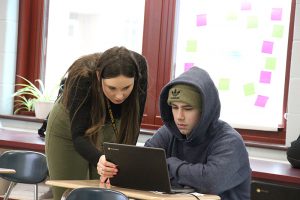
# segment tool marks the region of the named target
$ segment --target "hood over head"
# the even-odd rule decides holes
[[[192,67],[191,69],[183,73],[179,76],[168,83],[162,90],[160,96],[160,109],[161,117],[165,125],[175,137],[179,139],[186,140],[190,143],[200,143],[204,141],[212,135],[208,134],[214,134],[214,131],[207,131],[216,126],[220,116],[220,112],[221,106],[218,91],[208,73],[204,70],[198,67]],[[173,86],[180,84],[185,84],[194,86],[200,94],[201,98],[201,116],[198,122],[186,139],[182,137],[182,135],[176,125],[174,121],[171,106],[169,106],[168,101],[169,91]]]

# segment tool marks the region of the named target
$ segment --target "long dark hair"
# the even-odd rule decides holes
[[[102,78],[113,78],[122,75],[130,78],[134,78],[134,86],[132,91],[125,101],[121,104],[122,114],[120,118],[121,121],[120,128],[116,137],[116,142],[130,144],[135,144],[139,133],[140,123],[139,89],[139,82],[140,76],[138,63],[132,52],[124,47],[113,47],[100,54],[92,54],[81,58],[74,62],[67,72],[67,79],[63,96],[63,102],[68,108],[69,102],[70,89],[75,86],[80,78],[85,77],[91,78],[91,85],[89,89],[91,100],[91,111],[90,115],[91,121],[91,127],[85,131],[85,136],[89,137],[94,144],[99,147],[98,140],[99,134],[98,136],[99,131],[105,122],[107,110],[106,99],[102,89]],[[100,79],[99,81],[97,77],[97,72]]]

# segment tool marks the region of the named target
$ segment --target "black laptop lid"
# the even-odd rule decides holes
[[[104,152],[107,160],[117,165],[119,170],[116,176],[110,179],[111,185],[121,187],[141,190],[158,191],[169,193],[171,192],[169,177],[167,168],[165,152],[164,149],[157,148],[143,147],[138,146],[121,144],[111,143],[104,142]]]

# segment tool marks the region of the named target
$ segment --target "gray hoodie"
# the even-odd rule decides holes
[[[248,154],[240,134],[224,121],[219,120],[221,106],[217,89],[207,72],[197,67],[194,67],[189,70],[167,84],[162,90],[160,96],[160,112],[164,125],[157,131],[155,135],[146,142],[144,146],[153,147],[157,147],[165,149],[169,171],[170,179],[172,185],[181,187],[188,186],[194,188],[200,193],[215,194],[220,196],[224,200],[250,200],[250,192],[251,170],[250,168]],[[171,107],[167,104],[168,92],[173,85],[183,83],[192,85],[199,89],[199,92],[202,98],[202,112],[198,123],[187,137],[183,137],[176,125],[173,119]]]

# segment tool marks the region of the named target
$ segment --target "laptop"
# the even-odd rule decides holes
[[[111,185],[120,187],[140,190],[153,191],[157,191],[167,193],[191,193],[195,191],[194,189],[190,188],[171,188],[170,181],[167,166],[165,153],[164,149],[121,144],[104,142],[103,146],[105,155],[107,160],[117,165],[119,170],[116,176],[110,179]]]

